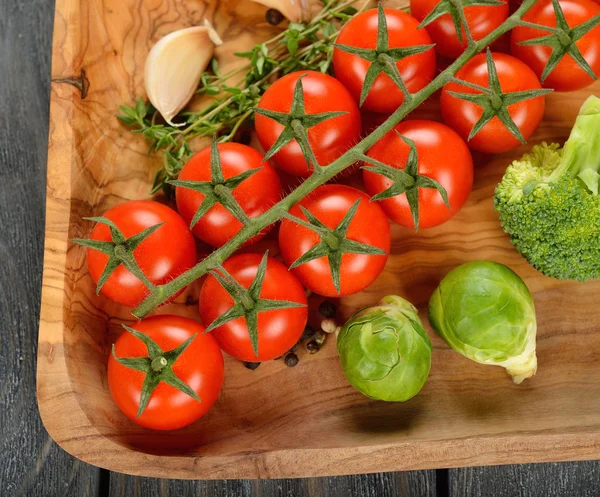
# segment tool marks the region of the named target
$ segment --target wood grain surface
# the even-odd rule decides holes
[[[527,497],[532,496],[597,497],[600,493],[599,463],[590,461],[573,464],[537,464],[521,466],[515,465],[492,467],[461,468],[449,471],[449,490],[446,496],[451,497]]]
[[[270,30],[258,5],[228,0],[217,2],[161,0],[57,0],[52,75],[44,271],[38,358],[38,399],[42,418],[52,437],[69,452],[94,465],[133,474],[185,478],[217,479],[294,477],[487,464],[596,458],[600,456],[600,345],[595,294],[600,285],[557,282],[539,275],[521,259],[501,230],[490,197],[507,163],[526,149],[479,161],[474,190],[466,208],[449,224],[416,235],[394,226],[392,253],[385,272],[370,289],[341,301],[342,318],[388,293],[402,294],[424,310],[430,294],[447,270],[470,259],[491,259],[508,264],[524,278],[534,295],[539,318],[539,374],[533,379],[516,387],[502,370],[478,365],[453,352],[429,330],[434,343],[433,371],[422,393],[408,404],[392,405],[371,401],[350,388],[342,374],[332,342],[316,355],[302,355],[298,366],[290,370],[280,362],[267,363],[252,373],[231,358],[226,361],[226,378],[222,394],[210,414],[190,427],[169,434],[148,432],[127,420],[112,403],[106,384],[106,357],[123,321],[132,321],[126,310],[95,295],[82,248],[68,245],[67,239],[87,235],[92,227],[80,217],[99,214],[122,200],[146,197],[158,159],[146,156],[146,144],[136,139],[113,117],[119,104],[142,96],[142,67],[151,43],[170,31],[209,18],[226,41],[218,54],[225,67],[229,51],[250,47],[253,37],[264,38]],[[597,84],[589,91],[549,96],[545,120],[532,141],[564,141],[584,97],[600,88]],[[186,295],[159,311],[196,316],[195,305],[186,305]],[[193,301],[198,285],[188,291]]]
[[[401,473],[389,473],[341,477],[273,480],[197,481],[192,482],[183,480],[178,481],[136,477],[112,473],[110,480],[110,497],[145,497],[149,496],[164,497],[324,497],[436,497],[434,471],[414,471]]]

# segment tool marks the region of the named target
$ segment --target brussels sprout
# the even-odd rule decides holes
[[[338,337],[337,345],[342,367],[350,384],[366,396],[378,400],[398,402],[405,401],[416,395],[422,388],[430,372],[432,346],[419,318],[417,309],[409,302],[397,296],[386,296],[376,306],[364,309],[355,314],[342,328]]]
[[[430,299],[429,308],[429,321],[434,329],[454,350],[479,363],[504,367],[517,384],[534,375],[537,369],[536,346],[536,318],[533,300],[528,288],[519,276],[503,264],[485,261],[475,261],[459,266],[446,275]]]

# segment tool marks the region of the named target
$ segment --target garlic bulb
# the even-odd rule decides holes
[[[308,0],[250,0],[278,11],[290,21],[295,22],[307,22],[311,20],[311,9]]]
[[[212,59],[215,46],[223,44],[221,39],[206,19],[203,26],[197,26],[178,30],[167,35],[158,41],[151,50],[148,56],[145,67],[145,86],[148,97],[152,104],[169,124],[173,125],[172,119],[185,107],[197,90],[201,76]]]

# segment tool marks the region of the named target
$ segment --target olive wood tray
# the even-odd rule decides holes
[[[300,350],[300,363],[292,369],[275,360],[252,372],[228,357],[222,394],[209,414],[188,428],[166,433],[148,431],[129,421],[112,402],[107,385],[106,365],[111,344],[121,331],[120,323],[133,321],[127,310],[97,295],[85,265],[85,250],[69,243],[67,239],[89,235],[91,226],[80,218],[99,214],[123,200],[145,198],[161,157],[148,155],[146,142],[130,133],[115,117],[119,104],[133,102],[143,94],[143,63],[152,44],[171,31],[210,19],[226,42],[217,52],[222,68],[232,63],[232,52],[246,49],[278,31],[265,22],[265,8],[245,0],[57,0],[54,34],[47,188],[46,232],[37,378],[38,405],[47,431],[60,446],[83,461],[115,471],[158,477],[212,479],[301,477],[429,468],[600,458],[600,283],[561,282],[541,276],[520,257],[502,230],[490,199],[506,165],[529,147],[494,157],[479,157],[474,189],[467,206],[448,224],[416,234],[394,225],[392,251],[383,275],[365,292],[340,300],[340,319],[392,292],[407,298],[418,306],[425,324],[427,300],[444,274],[461,263],[479,258],[505,263],[522,276],[533,293],[538,317],[539,374],[517,387],[503,369],[479,365],[454,352],[426,326],[434,345],[432,372],[422,392],[408,403],[393,404],[369,400],[349,386],[340,368],[333,338],[314,356]],[[548,96],[545,119],[530,143],[566,140],[581,102],[592,92],[600,93],[600,83],[583,91]],[[194,284],[187,294],[158,311],[197,316],[195,299],[200,285]],[[440,119],[434,104],[420,112],[434,119]]]

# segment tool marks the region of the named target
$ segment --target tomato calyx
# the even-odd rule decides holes
[[[228,179],[224,178],[216,137],[217,136],[213,136],[210,159],[211,175],[211,181],[177,180],[171,180],[166,182],[174,186],[192,190],[203,194],[204,198],[192,219],[190,225],[191,230],[205,214],[215,205],[219,204],[226,208],[230,213],[244,225],[251,221],[243,209],[233,195],[233,190],[250,177],[259,172],[262,168],[250,169]]]
[[[275,111],[258,107],[255,109],[256,113],[271,119],[284,126],[284,128],[275,142],[267,152],[264,160],[268,160],[272,157],[291,141],[295,139],[299,145],[307,164],[308,170],[310,170],[312,166],[316,172],[322,172],[322,167],[318,162],[312,149],[309,142],[308,129],[331,119],[347,114],[349,112],[341,111],[324,112],[315,114],[306,114],[304,92],[302,85],[302,79],[307,75],[305,74],[298,78],[295,85],[292,103],[289,113]]]
[[[258,314],[261,312],[291,308],[305,307],[305,304],[291,301],[268,299],[261,298],[260,295],[267,269],[268,251],[265,251],[254,278],[248,289],[241,285],[221,264],[216,269],[209,272],[234,300],[234,304],[231,308],[216,319],[206,328],[205,334],[229,322],[244,317],[254,353],[258,357],[259,340],[258,335]]]
[[[476,135],[495,117],[499,119],[513,136],[523,144],[527,144],[520,129],[509,114],[508,107],[517,103],[545,95],[553,91],[552,89],[536,89],[512,92],[503,92],[498,76],[496,66],[491,52],[488,47],[487,56],[488,88],[453,77],[449,79],[454,83],[478,90],[482,93],[463,93],[448,91],[448,94],[458,99],[474,103],[483,109],[482,115],[473,127],[468,137],[469,141]]]
[[[193,341],[197,334],[190,337],[173,350],[165,351],[155,342],[148,335],[123,324],[123,328],[132,334],[146,345],[148,352],[148,357],[136,357],[120,358],[116,356],[115,345],[112,346],[112,356],[119,363],[127,368],[143,372],[145,376],[141,391],[138,411],[135,418],[139,418],[147,406],[154,390],[161,381],[173,387],[198,401],[202,402],[197,393],[193,390],[173,372],[172,367],[179,357]]]
[[[595,81],[597,78],[593,70],[585,59],[575,43],[600,24],[600,14],[597,15],[573,28],[570,28],[567,22],[563,11],[558,0],[552,0],[553,7],[556,20],[556,27],[551,27],[519,20],[517,25],[550,32],[551,34],[519,42],[519,45],[526,46],[546,46],[552,49],[551,54],[541,76],[541,80],[543,83],[546,79],[568,53],[578,65]]]
[[[358,209],[361,199],[358,198],[335,229],[331,229],[321,222],[316,216],[303,206],[299,206],[308,222],[288,213],[284,214],[287,219],[318,234],[321,241],[297,259],[290,266],[290,270],[318,258],[327,257],[335,289],[339,295],[341,286],[341,274],[342,254],[347,253],[370,255],[386,255],[386,252],[377,247],[352,240],[347,238],[348,229]]]
[[[481,6],[485,7],[502,6],[503,2],[496,0],[441,0],[436,6],[423,20],[418,27],[420,29],[424,28],[432,23],[444,15],[450,15],[454,25],[459,42],[463,43],[463,27],[469,44],[474,43],[465,15],[464,8],[472,6]]]
[[[113,241],[104,241],[88,239],[71,239],[72,242],[83,246],[106,254],[109,258],[103,271],[97,282],[96,294],[98,295],[102,287],[117,267],[123,265],[135,276],[150,290],[156,287],[146,276],[139,266],[133,255],[133,251],[148,237],[165,223],[160,223],[147,228],[135,235],[127,239],[113,221],[105,217],[84,217],[83,219],[106,225],[109,227]]]
[[[418,232],[420,218],[418,192],[420,188],[429,188],[437,190],[442,198],[446,206],[450,208],[447,191],[439,182],[427,176],[418,174],[418,167],[419,161],[417,148],[413,140],[400,134],[397,130],[396,133],[398,137],[404,141],[410,148],[406,165],[404,169],[400,169],[383,163],[367,155],[362,156],[362,161],[371,164],[361,167],[365,170],[382,175],[394,182],[389,188],[371,197],[371,201],[379,201],[391,198],[398,195],[406,194],[407,201],[412,215],[415,228]]]
[[[384,9],[381,3],[378,3],[378,29],[376,47],[375,49],[362,48],[341,44],[335,44],[335,47],[350,54],[355,55],[371,63],[365,77],[358,105],[362,106],[369,92],[378,76],[382,73],[386,74],[400,89],[404,95],[405,102],[411,101],[412,96],[403,80],[396,63],[408,57],[425,52],[433,48],[435,44],[396,48],[390,48],[388,35],[387,22]]]

